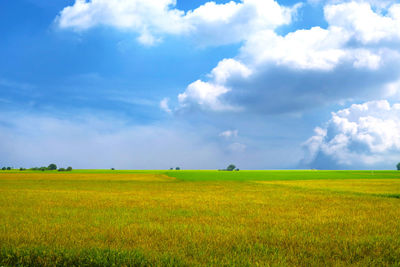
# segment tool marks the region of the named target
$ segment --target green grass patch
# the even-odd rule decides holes
[[[311,170],[265,171],[214,171],[210,170],[202,171],[189,171],[167,171],[165,174],[183,181],[262,181],[285,180],[311,180],[334,179],[400,179],[400,171],[327,171]]]

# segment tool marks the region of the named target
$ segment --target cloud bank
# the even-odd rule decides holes
[[[382,13],[376,12],[368,2],[346,2],[325,5],[324,10],[325,18],[329,26],[325,29],[320,27],[315,27],[293,31],[284,36],[279,35],[272,29],[263,29],[247,36],[237,57],[223,60],[210,72],[208,80],[198,80],[189,85],[183,93],[178,96],[181,110],[191,106],[196,106],[202,109],[217,111],[244,111],[265,114],[300,111],[319,106],[356,99],[361,100],[369,100],[388,97],[398,94],[399,88],[392,85],[400,80],[399,62],[400,56],[400,4],[392,4]]]
[[[350,168],[353,166],[359,166],[365,168],[369,168],[379,166],[382,168],[387,168],[392,169],[400,159],[400,103],[391,105],[385,100],[380,101],[373,101],[362,104],[354,104],[349,108],[341,110],[332,114],[332,118],[328,121],[324,127],[316,127],[315,134],[304,143],[306,154],[301,165],[313,168],[329,169],[344,168]]]
[[[56,20],[59,28],[83,31],[100,25],[139,33],[138,41],[147,44],[154,44],[166,35],[178,35],[190,38],[200,45],[221,45],[235,43],[242,43],[239,53],[236,57],[221,60],[209,74],[207,79],[199,79],[189,84],[184,91],[177,96],[178,105],[174,107],[162,108],[168,112],[175,110],[192,110],[226,112],[246,112],[264,114],[271,114],[287,112],[300,112],[314,107],[356,99],[362,101],[385,98],[398,94],[398,87],[392,86],[400,80],[400,4],[387,3],[378,10],[376,1],[322,1],[327,28],[316,27],[295,30],[283,36],[276,33],[279,27],[291,23],[304,3],[286,7],[273,0],[246,0],[221,4],[208,2],[193,10],[185,12],[176,8],[176,1],[171,0],[133,1],[111,0],[77,0],[74,4],[63,9]]]

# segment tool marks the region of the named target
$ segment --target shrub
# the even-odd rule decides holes
[[[58,171],[66,171],[65,168],[59,168]]]
[[[72,171],[72,167],[70,166],[68,167],[67,167],[66,171]]]
[[[7,168],[6,167],[2,167],[2,170],[7,170]]]
[[[7,170],[11,170],[13,168],[11,167],[7,167]]]

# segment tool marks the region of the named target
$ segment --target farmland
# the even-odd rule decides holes
[[[400,171],[241,171],[237,172],[211,171],[133,171],[75,170],[68,173],[52,171],[0,171],[0,265],[68,265],[108,266],[113,265],[163,266],[222,265],[251,266],[257,265],[288,266],[400,266]]]

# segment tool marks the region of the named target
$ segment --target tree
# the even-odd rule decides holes
[[[68,167],[67,167],[66,171],[72,171],[72,167],[70,166]]]
[[[233,164],[231,164],[227,167],[227,171],[232,171],[237,167]]]
[[[400,161],[397,165],[397,170],[399,170],[400,172]]]
[[[6,167],[2,167],[2,170],[6,170],[7,168]]]
[[[48,166],[48,170],[57,170],[57,168],[56,164],[53,163]]]
[[[180,167],[176,167],[175,170],[180,170]]]
[[[115,170],[115,168],[111,168],[111,170]]]
[[[7,170],[11,170],[12,168],[11,167],[7,167]]]

